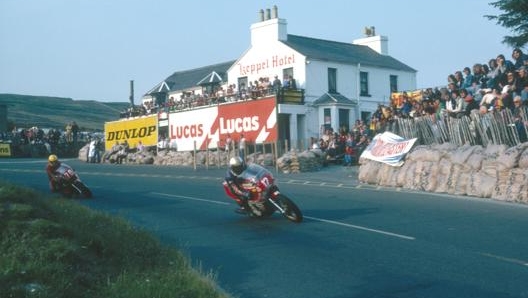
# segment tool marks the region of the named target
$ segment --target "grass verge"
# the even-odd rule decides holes
[[[74,201],[46,196],[31,190],[0,181],[0,297],[69,297],[108,297],[117,298],[152,297],[226,298],[231,297],[217,286],[212,273],[204,273],[192,267],[189,260],[179,251],[163,245],[146,231],[138,230],[122,218],[107,215],[80,205]]]

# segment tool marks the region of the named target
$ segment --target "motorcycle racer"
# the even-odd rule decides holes
[[[229,166],[226,174],[225,181],[228,187],[232,193],[236,195],[238,199],[236,201],[239,206],[240,207],[234,211],[238,213],[243,213],[247,212],[246,208],[247,202],[250,196],[249,191],[244,190],[244,188],[240,185],[245,181],[241,176],[247,168],[245,161],[241,157],[237,156],[231,158],[229,162]]]
[[[49,182],[50,191],[53,192],[57,192],[59,189],[59,179],[60,179],[56,174],[57,169],[60,167],[61,163],[58,158],[56,154],[50,154],[48,158],[48,162],[46,167],[46,171],[48,176]]]

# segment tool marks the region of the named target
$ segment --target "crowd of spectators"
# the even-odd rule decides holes
[[[216,84],[203,87],[202,93],[198,93],[191,91],[182,93],[178,99],[171,95],[167,100],[155,101],[157,100],[147,101],[140,105],[131,107],[121,113],[120,117],[123,118],[153,114],[162,111],[171,112],[224,103],[252,100],[262,97],[276,94],[282,89],[297,90],[296,80],[290,75],[281,81],[276,74],[272,80],[268,77],[261,77],[257,80],[253,81],[249,81],[248,86],[242,83],[239,89],[236,84],[223,85]]]
[[[402,96],[391,102],[388,108],[392,116],[401,117],[412,117],[445,113],[455,117],[468,116],[473,109],[479,110],[482,105],[489,111],[509,109],[514,112],[515,107],[514,98],[519,97],[523,106],[528,106],[528,56],[521,49],[517,48],[512,51],[511,60],[507,59],[501,54],[485,63],[476,63],[471,67],[466,67],[447,76],[446,87],[425,89],[419,98],[413,98],[403,91]]]
[[[23,156],[40,157],[58,153],[62,156],[75,156],[79,148],[94,138],[96,138],[96,136],[80,131],[78,126],[74,120],[66,124],[63,130],[54,128],[45,129],[35,126],[28,128],[14,128],[8,132],[0,132],[0,142],[10,144],[13,152],[12,153],[13,156]]]
[[[421,90],[418,97],[402,91],[401,96],[394,97],[388,105],[380,104],[377,109],[366,122],[358,119],[351,129],[341,128],[336,131],[329,127],[322,132],[319,139],[312,139],[312,147],[323,150],[330,161],[339,161],[346,165],[357,163],[358,158],[374,136],[379,132],[385,131],[387,127],[394,119],[418,117],[428,115],[440,117],[446,115],[458,118],[469,116],[473,109],[485,113],[509,109],[520,123],[516,123],[522,142],[527,140],[525,131],[522,127],[528,126],[527,116],[528,100],[528,56],[521,49],[517,48],[512,51],[511,60],[500,54],[484,63],[475,63],[471,67],[467,66],[448,75],[445,86]],[[295,81],[291,76],[281,81],[275,76],[273,80],[264,77],[239,88],[234,83],[225,88],[220,85],[206,87],[201,95],[190,92],[182,94],[179,99],[171,97],[161,106],[148,102],[140,107],[140,114],[156,113],[161,109],[169,112],[227,102],[245,101],[277,93],[281,88],[297,89]]]
[[[385,130],[396,118],[411,118],[432,115],[438,119],[445,115],[458,118],[470,115],[472,111],[477,111],[481,114],[491,113],[508,109],[512,112],[521,142],[527,141],[526,127],[528,127],[528,56],[521,49],[517,48],[512,51],[511,60],[507,59],[501,54],[485,63],[476,63],[471,67],[466,67],[447,76],[446,86],[421,90],[418,95],[405,92],[395,94],[389,105],[380,104],[377,109],[365,123],[359,119],[351,130],[341,129],[335,133],[332,128],[326,129],[322,136],[313,146],[322,149],[327,155],[330,160],[343,161],[344,165],[349,165],[357,162],[357,158],[377,133]]]
[[[312,138],[312,149],[318,149],[323,151],[326,161],[325,162],[342,164],[345,166],[351,166],[357,164],[359,157],[369,144],[374,133],[368,125],[362,120],[357,120],[351,130],[343,127],[336,131],[330,127],[325,127],[319,139]]]

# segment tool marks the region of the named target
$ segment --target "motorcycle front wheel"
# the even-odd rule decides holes
[[[302,213],[298,207],[294,202],[284,195],[280,194],[277,198],[277,201],[281,207],[284,211],[283,216],[287,219],[293,222],[299,223],[303,221],[303,217]]]
[[[85,198],[90,198],[92,197],[92,193],[90,189],[83,183],[79,181],[75,181],[72,185],[75,190],[82,196]]]

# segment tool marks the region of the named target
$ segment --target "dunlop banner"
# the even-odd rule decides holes
[[[117,142],[121,144],[126,140],[131,148],[136,148],[138,141],[142,142],[144,146],[156,146],[158,141],[158,132],[157,115],[152,115],[150,116],[146,116],[134,119],[129,119],[110,122],[105,123],[105,150],[111,150],[112,146]]]
[[[10,144],[4,143],[0,143],[0,157],[11,157],[11,151]]]

